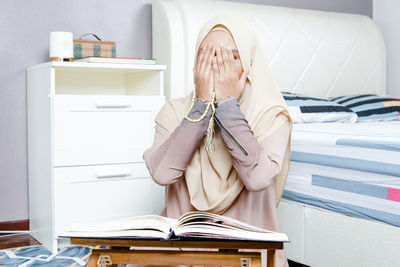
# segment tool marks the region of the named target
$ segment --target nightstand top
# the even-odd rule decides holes
[[[106,69],[119,70],[166,70],[166,65],[142,64],[137,64],[115,63],[98,63],[76,62],[67,62],[51,61],[53,62],[48,62],[31,66],[26,70],[32,71],[44,68],[52,68],[50,67],[56,68],[79,69],[101,69],[108,70]]]

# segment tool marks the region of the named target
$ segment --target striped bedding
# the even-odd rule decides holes
[[[325,99],[312,97],[304,95],[291,93],[287,92],[282,92],[282,96],[283,96],[288,106],[288,110],[293,122],[293,123],[330,122],[348,122],[353,123],[357,121],[357,114],[350,109],[336,102]]]
[[[373,94],[359,94],[353,95],[328,98],[331,102],[335,102],[351,110],[356,113],[359,121],[369,121],[400,120],[400,99],[398,98],[388,96],[384,96]]]
[[[384,222],[396,226],[400,226],[400,121],[384,122],[367,122],[351,124],[347,123],[322,123],[294,124],[292,136],[292,147],[290,171],[286,183],[283,198],[299,202],[348,215]]]

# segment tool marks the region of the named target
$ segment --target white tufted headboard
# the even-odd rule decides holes
[[[273,74],[281,90],[299,93],[317,97],[326,97],[357,93],[369,93],[386,94],[386,52],[381,32],[370,18],[361,15],[290,8],[243,3],[208,0],[155,0],[153,4],[153,56],[159,64],[167,64],[167,70],[165,76],[165,91],[168,98],[184,97],[193,89],[193,77],[192,68],[194,60],[194,50],[198,32],[204,23],[209,19],[220,14],[231,13],[245,16],[254,28],[266,55]]]

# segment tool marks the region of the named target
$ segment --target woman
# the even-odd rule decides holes
[[[195,90],[185,98],[168,100],[156,117],[156,131],[153,146],[145,151],[143,156],[150,173],[157,184],[168,186],[166,205],[161,215],[176,218],[189,211],[198,210],[222,214],[256,226],[275,231],[280,231],[276,212],[288,171],[290,159],[290,139],[292,124],[285,102],[271,75],[268,65],[253,31],[243,19],[230,16],[218,16],[207,22],[200,31],[196,45],[196,60],[194,69]],[[277,252],[277,266],[288,266],[283,250]]]

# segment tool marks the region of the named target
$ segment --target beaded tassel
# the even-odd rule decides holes
[[[214,151],[215,149],[213,142],[214,136],[214,112],[213,112],[211,117],[209,121],[209,123],[206,134],[206,150],[209,151]]]
[[[206,133],[206,150],[209,151],[214,151],[215,149],[213,142],[214,136],[214,120],[215,108],[214,104],[215,96],[215,91],[213,91],[212,97],[211,101],[207,105],[206,109],[200,118],[196,119],[192,119],[188,117],[188,115],[193,107],[195,102],[196,96],[196,90],[194,89],[191,106],[190,107],[185,117],[188,121],[193,122],[198,122],[202,120],[206,115],[207,114],[210,107],[212,108],[212,113],[208,126]]]

